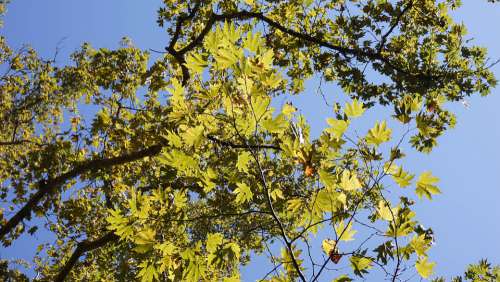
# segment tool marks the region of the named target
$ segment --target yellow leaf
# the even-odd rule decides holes
[[[415,265],[417,271],[421,277],[426,278],[430,277],[433,273],[434,272],[434,268],[436,264],[435,262],[429,262],[428,263],[427,258],[422,258],[418,260]]]
[[[335,240],[328,239],[324,239],[322,243],[322,248],[326,255],[329,255],[331,251],[336,249],[336,244]]]
[[[379,122],[371,129],[370,129],[366,137],[366,139],[367,143],[376,145],[377,146],[381,144],[390,140],[392,134],[392,130],[388,128],[385,121],[381,122]]]
[[[417,196],[421,199],[424,195],[425,196],[430,200],[432,199],[432,195],[441,193],[440,189],[436,186],[433,184],[436,184],[439,180],[440,179],[434,176],[433,176],[431,172],[426,172],[422,173],[417,181],[416,186],[416,192]]]
[[[335,225],[334,230],[335,228],[336,235],[339,236],[338,242],[339,241],[350,241],[354,240],[353,236],[358,232],[355,230],[351,230],[352,226],[352,222],[350,222],[346,227],[343,220],[337,225]]]
[[[357,98],[356,100],[355,98],[350,104],[347,103],[346,102],[344,111],[346,115],[350,118],[354,118],[359,117],[365,112],[365,110],[362,103],[358,102]]]
[[[361,188],[361,184],[358,179],[354,172],[351,176],[351,174],[348,170],[344,170],[342,174],[341,179],[340,188],[347,191],[352,191]]]
[[[393,213],[395,217],[395,213],[394,210],[391,214],[391,208],[387,206],[387,205],[384,200],[380,200],[378,204],[377,211],[380,217],[385,220],[388,221],[392,221],[393,219]]]
[[[334,137],[338,139],[342,137],[343,133],[344,134],[348,127],[349,123],[350,122],[342,120],[338,120],[331,118],[327,118],[327,123],[331,126],[326,131],[332,135]]]

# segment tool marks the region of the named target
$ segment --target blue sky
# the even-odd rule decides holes
[[[474,97],[468,100],[471,106],[468,110],[460,104],[453,106],[458,116],[457,127],[439,139],[440,146],[429,155],[411,152],[405,161],[405,168],[418,173],[429,169],[441,179],[440,186],[443,194],[431,202],[419,202],[417,209],[418,218],[435,231],[437,243],[431,251],[431,260],[438,262],[437,274],[449,277],[462,272],[466,265],[482,258],[488,258],[495,263],[500,263],[500,175],[500,96],[499,89],[494,89],[492,95],[486,98]],[[9,5],[4,28],[0,30],[0,34],[6,37],[11,47],[18,48],[28,42],[44,57],[52,57],[57,47],[61,48],[57,60],[59,64],[67,64],[69,55],[86,41],[97,47],[117,48],[122,36],[128,36],[140,48],[162,50],[168,41],[168,35],[156,25],[156,10],[162,1],[102,0],[73,1],[63,0],[37,1],[32,0],[17,0]],[[455,19],[466,24],[474,43],[489,48],[492,59],[500,59],[500,39],[497,34],[500,21],[500,5],[487,4],[485,0],[464,0],[464,6],[458,11],[453,13]],[[324,118],[332,114],[329,108],[322,106],[322,99],[314,93],[319,81],[313,80],[308,83],[307,92],[293,101],[313,125],[313,132],[324,126]],[[0,258],[29,258],[36,246],[35,238],[26,236],[7,249],[0,249]],[[260,260],[243,271],[243,281],[257,280],[267,267],[262,267]],[[385,116],[373,112],[358,124],[361,132]],[[326,87],[324,93],[334,94],[340,90]],[[500,65],[493,69],[500,79]]]

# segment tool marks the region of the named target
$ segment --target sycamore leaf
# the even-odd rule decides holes
[[[336,177],[323,169],[320,169],[318,173],[319,175],[320,182],[327,188],[333,189],[335,187],[336,183]]]
[[[222,48],[224,49],[219,49],[216,53],[212,54],[217,64],[217,69],[224,69],[228,68],[236,63],[239,59],[239,55],[237,51],[232,48]]]
[[[347,103],[346,102],[344,112],[349,118],[353,118],[360,117],[365,111],[365,110],[362,103],[358,102],[358,100],[356,99],[354,99],[351,104]]]
[[[342,137],[343,133],[344,134],[348,127],[349,123],[348,121],[333,119],[334,118],[329,118],[328,117],[327,122],[330,126],[331,127],[327,129],[327,132],[331,134],[334,137],[338,139]]]
[[[348,170],[344,170],[342,174],[341,179],[340,188],[346,191],[352,191],[361,188],[361,184],[358,179],[356,175],[357,174],[352,173],[352,175]]]
[[[247,184],[243,183],[238,183],[236,188],[233,193],[237,194],[236,195],[236,197],[235,201],[239,204],[247,202],[253,199],[253,194],[250,188]]]
[[[140,269],[140,270],[137,275],[138,278],[141,278],[141,282],[151,282],[159,278],[159,274],[157,270],[153,264],[146,261],[139,265]]]
[[[232,43],[234,43],[240,39],[241,35],[241,30],[235,26],[236,25],[232,22],[228,23],[227,20],[224,24],[222,31],[222,33],[225,39]]]
[[[204,127],[200,125],[198,126],[189,128],[182,134],[182,138],[187,146],[195,146],[195,147],[199,145],[203,137]]]
[[[391,213],[391,208],[382,200],[380,200],[377,207],[377,211],[380,217],[384,220],[388,221],[392,221],[393,219],[393,213],[396,214],[394,213],[396,212]]]
[[[403,170],[403,167],[400,167],[393,163],[388,162],[384,165],[384,169],[385,173],[390,174],[394,181],[402,188],[409,186],[414,177],[414,175],[407,172]]]
[[[210,32],[205,36],[205,40],[203,40],[203,44],[206,49],[213,53],[214,52],[216,52],[218,48],[219,41],[217,32]]]
[[[270,103],[270,101],[269,97],[262,97],[256,96],[258,97],[252,97],[252,110],[256,120],[258,121],[262,119],[265,114],[268,113],[268,107]]]
[[[328,189],[321,189],[317,194],[314,204],[323,212],[334,212],[340,209],[345,202],[344,200],[345,194],[332,191]]]
[[[282,110],[282,114],[289,118],[293,115],[292,114],[296,112],[298,110],[295,107],[287,103],[283,106]]]
[[[248,172],[248,164],[250,160],[251,156],[252,155],[248,152],[246,151],[242,151],[238,156],[236,167],[237,167],[238,171],[243,172]]]
[[[350,259],[351,266],[355,274],[361,277],[363,273],[367,273],[367,270],[372,268],[372,263],[373,263],[372,259],[364,257],[353,255]]]
[[[284,199],[284,197],[282,191],[279,189],[275,189],[270,192],[270,195],[273,200],[277,200],[278,198],[280,199]]]
[[[373,144],[377,146],[381,144],[390,140],[392,132],[392,130],[388,128],[385,121],[381,122],[379,122],[371,129],[370,129],[366,137],[366,140],[368,144]]]
[[[264,129],[265,129],[271,133],[282,133],[288,126],[287,120],[285,118],[283,114],[279,114],[275,119],[269,119],[262,121],[262,125]]]
[[[182,146],[182,140],[180,136],[175,133],[171,131],[168,131],[167,135],[163,137],[168,141],[170,146],[177,148],[181,148]]]
[[[274,89],[278,87],[281,83],[283,80],[281,75],[280,74],[272,73],[268,75],[262,80],[263,85],[267,86],[272,89]]]
[[[439,180],[440,179],[436,177],[431,174],[431,172],[426,172],[422,173],[417,181],[416,186],[416,193],[420,200],[423,196],[425,196],[430,200],[432,199],[432,195],[441,193],[440,189],[436,186],[433,184],[436,184]]]
[[[189,259],[187,268],[185,269],[183,274],[185,279],[184,281],[199,281],[200,276],[204,275],[205,270],[202,264],[197,260],[190,260]]]
[[[336,249],[336,244],[335,240],[327,239],[326,239],[322,241],[322,248],[325,253],[325,254],[329,256],[331,251]]]
[[[254,34],[253,34],[249,32],[245,38],[243,40],[243,47],[255,53],[261,48],[265,45],[262,39],[262,35],[258,32]],[[253,1],[252,2],[252,3],[247,2],[247,4],[252,5]],[[245,0],[248,1],[250,0]]]
[[[304,204],[304,202],[300,199],[291,199],[287,201],[287,210],[291,212],[292,213],[296,213],[303,208]]]
[[[259,57],[259,60],[262,64],[264,69],[270,69],[273,63],[274,53],[272,49],[270,49],[265,52]]]
[[[183,271],[183,275],[184,281],[199,281],[200,277],[203,277],[206,271],[206,268],[204,263],[204,259],[198,255],[200,246],[201,246],[201,241],[193,248],[189,248],[180,253],[180,255],[185,262],[187,262],[187,267],[184,267]]]
[[[206,244],[207,252],[211,253],[215,253],[220,245],[222,245],[224,237],[222,234],[218,233],[211,233],[207,235],[207,239]]]
[[[404,171],[402,167],[399,167],[398,171],[395,173],[391,175],[393,179],[399,186],[403,188],[409,186],[414,177],[415,176],[411,174],[405,171]]]
[[[415,265],[417,271],[422,278],[426,278],[430,277],[433,273],[434,272],[434,268],[436,264],[435,262],[428,262],[427,258],[425,257],[418,260]]]
[[[202,173],[201,177],[200,175],[201,181],[198,182],[199,185],[203,187],[205,192],[208,193],[213,190],[216,186],[216,183],[212,182],[217,178],[217,173],[212,168],[208,168],[206,171],[202,172]]]
[[[425,256],[427,250],[429,249],[430,245],[428,240],[426,240],[425,235],[426,234],[421,234],[423,235],[415,236],[413,237],[410,243],[411,246],[415,251],[418,256],[421,257]]]
[[[346,275],[344,274],[334,279],[332,282],[352,282],[353,280],[349,277]]]
[[[195,73],[201,73],[208,65],[206,60],[205,60],[201,54],[195,53],[191,53],[186,56],[186,67]]]
[[[187,202],[188,200],[185,192],[179,190],[175,190],[177,191],[174,191],[174,204],[176,207],[179,210],[183,208],[187,205]]]
[[[239,276],[240,275],[235,275],[237,276],[225,277],[223,280],[223,282],[240,282],[241,280]]]
[[[354,240],[353,236],[358,232],[355,230],[351,230],[352,226],[352,222],[351,222],[346,226],[348,227],[345,226],[344,221],[340,221],[340,223],[334,227],[336,233],[339,237],[338,241],[350,241]]]
[[[394,162],[388,162],[384,164],[384,173],[392,175],[397,173],[399,169],[399,165],[398,167]]]
[[[142,230],[136,234],[136,235],[133,239],[136,244],[140,246],[147,246],[146,249],[149,250],[153,248],[153,244],[155,243],[155,231],[151,229],[147,228],[143,230]]]

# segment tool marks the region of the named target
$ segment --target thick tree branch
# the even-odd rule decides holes
[[[48,195],[53,193],[62,185],[68,181],[84,173],[123,164],[139,160],[143,158],[157,155],[160,153],[163,146],[159,143],[148,148],[135,152],[112,158],[98,159],[88,161],[77,165],[71,170],[55,178],[38,182],[38,191],[34,193],[25,205],[11,218],[0,229],[0,241],[20,223],[31,216],[33,209]],[[229,142],[221,140],[211,136],[210,135],[207,139],[232,148],[248,148],[248,145],[233,144]],[[270,145],[258,145],[259,148],[263,148],[281,150],[278,146]]]
[[[350,55],[362,60],[372,60],[381,61],[391,68],[407,76],[417,79],[429,80],[439,78],[425,73],[413,74],[395,65],[387,58],[381,54],[381,50],[377,51],[366,49],[349,48],[344,46],[337,45],[327,42],[320,38],[315,37],[308,34],[302,33],[286,27],[264,15],[263,13],[246,11],[239,11],[237,12],[222,14],[212,14],[205,25],[205,27],[195,39],[183,48],[177,51],[175,49],[175,42],[167,47],[167,51],[173,55],[181,66],[183,71],[183,84],[186,84],[189,79],[189,72],[185,66],[185,62],[184,55],[198,46],[200,46],[204,38],[212,28],[215,23],[224,21],[257,19],[284,33],[309,43],[318,45],[325,48],[338,52],[344,55]],[[395,29],[401,18],[412,6],[410,3],[401,13],[395,23],[391,27],[389,31],[383,36],[382,41],[384,42],[389,34]],[[177,26],[182,26],[181,18],[178,19]],[[175,32],[173,39],[177,40],[178,36]]]
[[[182,72],[183,79],[182,80],[182,85],[186,85],[187,81],[188,81],[190,76],[189,71],[185,65],[186,62],[184,57],[184,53],[179,52],[174,48],[181,34],[182,28],[185,21],[192,19],[200,8],[200,1],[197,2],[192,10],[188,15],[180,16],[177,20],[175,31],[169,44],[170,45],[166,47],[166,51],[172,55],[177,61],[180,65]]]
[[[86,240],[78,243],[76,248],[73,253],[69,259],[63,267],[57,276],[54,281],[57,282],[63,282],[69,274],[81,256],[88,252],[98,248],[102,247],[111,242],[119,240],[119,237],[112,232],[110,232],[100,238],[93,241]]]
[[[62,185],[68,181],[84,173],[127,163],[139,160],[145,157],[152,156],[159,154],[162,148],[162,145],[158,144],[148,148],[135,152],[116,157],[111,158],[90,160],[77,165],[71,170],[55,178],[38,182],[38,191],[34,193],[25,205],[11,218],[0,229],[0,241],[22,221],[30,217],[33,210],[44,197],[54,192]]]

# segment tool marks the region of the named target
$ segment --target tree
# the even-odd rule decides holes
[[[412,209],[416,198],[430,200],[439,193],[438,178],[428,171],[417,176],[404,169],[402,144],[407,141],[418,151],[430,154],[440,135],[455,124],[455,117],[445,106],[477,93],[487,95],[496,83],[487,63],[486,50],[464,41],[465,27],[452,21],[447,11],[459,7],[459,1],[402,0],[398,1],[248,1],[210,0],[186,1],[166,0],[158,12],[158,23],[171,35],[161,58],[150,63],[150,54],[125,40],[118,50],[94,49],[88,43],[72,55],[73,64],[56,68],[53,61],[41,59],[31,47],[14,52],[1,37],[0,60],[7,70],[0,81],[0,188],[2,200],[10,205],[1,211],[0,239],[4,245],[14,244],[21,234],[38,232],[35,217],[41,218],[58,239],[54,245],[41,246],[36,263],[41,281],[154,281],[239,281],[239,266],[248,263],[255,254],[268,255],[270,267],[264,281],[320,281],[327,274],[342,282],[379,272],[392,282],[416,273],[425,278],[431,277],[435,264],[426,255],[433,242],[432,230],[419,224]],[[303,93],[305,81],[314,76],[341,87],[350,100],[344,104],[336,102],[320,136],[311,136],[309,124],[294,105],[275,106],[276,98]],[[398,137],[385,120],[377,121],[367,133],[359,136],[352,129],[357,118],[379,106],[390,107],[404,132]],[[465,278],[474,279],[480,275],[498,276],[498,270],[483,262],[467,271]],[[321,242],[322,256],[312,246],[312,235],[321,230],[332,235]],[[355,235],[363,229],[370,231],[368,240],[361,240]],[[349,269],[328,272],[331,265],[350,265]],[[394,185],[415,188],[398,190]],[[81,114],[87,108],[96,114]],[[2,273],[19,274],[6,268]]]

